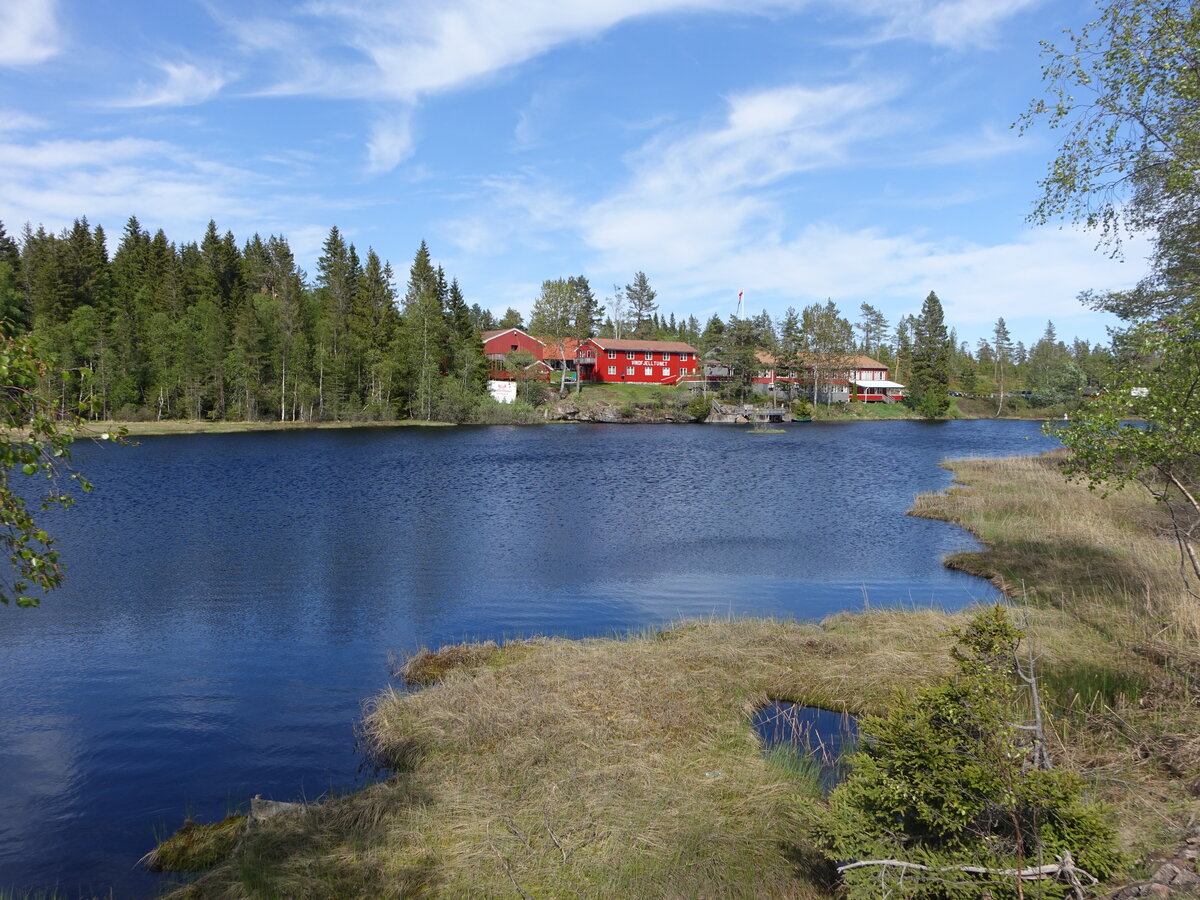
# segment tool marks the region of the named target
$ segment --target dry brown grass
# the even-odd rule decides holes
[[[752,711],[768,699],[784,699],[854,712],[883,711],[893,691],[947,670],[948,629],[961,618],[929,611],[837,615],[816,626],[753,620],[685,624],[668,631],[626,640],[547,640],[524,645],[499,666],[494,653],[444,653],[439,682],[417,693],[389,692],[373,701],[365,729],[377,756],[406,770],[402,776],[301,819],[314,837],[270,836],[268,822],[260,838],[273,854],[241,859],[209,876],[191,897],[340,896],[346,885],[375,884],[370,896],[404,896],[396,884],[415,892],[414,872],[430,896],[635,897],[828,897],[828,871],[808,838],[814,802],[812,787],[766,759],[748,721]],[[1084,628],[1074,641],[1046,641],[1046,657],[1064,665],[1080,665],[1104,652],[1103,638]],[[1060,610],[1031,611],[1031,625],[1056,634],[1069,620]],[[356,808],[376,810],[368,825],[347,827]],[[333,882],[310,877],[313,871],[329,871],[335,857],[340,868]]]
[[[953,555],[946,565],[990,578],[1010,597],[1063,607],[1116,633],[1132,628],[1147,637],[1166,635],[1188,643],[1200,637],[1200,604],[1186,594],[1180,577],[1177,545],[1162,536],[1163,514],[1145,491],[1134,485],[1107,495],[1065,480],[1061,472],[1061,453],[1036,457],[961,460],[949,464],[959,484],[945,493],[919,495],[911,514],[955,522],[973,531],[987,546],[987,550]]]
[[[1065,480],[1061,473],[1062,452],[1027,458],[961,460],[949,464],[957,484],[945,493],[917,496],[912,514],[952,521],[973,531],[987,546],[982,552],[955,554],[946,564],[990,579],[1012,597],[1063,613],[1065,621],[1057,628],[1031,627],[1036,644],[1072,642],[1088,631],[1099,638],[1091,652],[1073,661],[1051,656],[1042,661],[1043,683],[1055,712],[1060,757],[1087,773],[1098,791],[1117,807],[1126,844],[1134,854],[1145,854],[1177,838],[1200,817],[1200,742],[1193,738],[1200,733],[1200,606],[1184,590],[1176,545],[1162,533],[1163,515],[1146,492],[1135,485],[1108,495]]]

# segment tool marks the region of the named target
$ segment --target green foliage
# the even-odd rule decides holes
[[[1168,512],[1181,558],[1181,571],[1191,571],[1192,580],[1200,582],[1200,557],[1195,546],[1200,534],[1200,402],[1200,306],[1193,306],[1131,327],[1121,334],[1120,363],[1103,393],[1084,404],[1069,425],[1054,432],[1073,453],[1063,466],[1067,474],[1095,486],[1108,485],[1119,487],[1134,481],[1149,490]]]
[[[28,337],[0,336],[0,541],[8,554],[13,574],[0,585],[0,604],[14,602],[21,607],[38,606],[39,600],[28,593],[31,588],[45,592],[59,585],[64,575],[52,537],[37,524],[29,507],[28,495],[37,493],[30,479],[42,478],[49,482],[39,504],[43,510],[53,506],[68,508],[74,500],[61,483],[64,476],[86,492],[91,486],[79,473],[62,471],[69,460],[69,446],[82,419],[76,413],[62,418],[55,406],[46,400],[41,387],[50,372],[35,352]],[[90,381],[90,373],[82,372],[83,385]]]
[[[848,759],[849,778],[833,792],[823,827],[829,857],[839,861],[893,859],[941,868],[965,864],[1003,869],[1042,865],[1069,849],[1077,865],[1103,880],[1121,867],[1110,816],[1104,807],[1085,800],[1083,783],[1074,772],[1041,766],[1043,751],[1035,735],[1021,727],[1032,702],[1019,675],[1016,655],[1022,636],[999,606],[978,614],[965,629],[953,633],[958,641],[951,653],[957,672],[939,683],[897,697],[889,715],[862,720],[860,750]],[[866,867],[844,873],[850,897],[878,897],[884,884],[886,896],[916,898],[977,898],[986,885],[995,897],[1018,896],[1011,878]],[[1043,897],[1064,897],[1065,885],[1042,882]]]
[[[171,836],[159,844],[145,861],[150,871],[191,872],[203,872],[223,862],[231,855],[247,826],[247,816],[243,814],[234,814],[219,822],[208,824],[200,824],[189,820]]]
[[[696,394],[686,404],[685,411],[688,417],[694,421],[702,421],[707,418],[711,412],[712,402],[711,398],[702,394]]]
[[[913,345],[911,357],[911,381],[905,399],[909,406],[927,418],[934,418],[944,415],[949,408],[950,363],[952,348],[945,324],[942,307],[936,293],[930,292],[923,304],[920,315],[915,321],[913,328]]]
[[[1101,5],[1099,18],[1076,33],[1067,32],[1070,47],[1065,50],[1043,42],[1048,97],[1034,100],[1020,122],[1023,130],[1042,120],[1063,133],[1062,143],[1041,184],[1044,192],[1030,218],[1041,223],[1060,215],[1099,229],[1109,240],[1119,240],[1122,227],[1159,230],[1169,220],[1193,223],[1200,165],[1200,104],[1200,72],[1194,64],[1196,46],[1200,45],[1200,6],[1175,0],[1111,0]]]

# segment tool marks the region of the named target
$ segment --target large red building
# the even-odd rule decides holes
[[[591,338],[581,343],[576,352],[575,361],[579,377],[586,381],[606,383],[621,383],[677,384],[680,380],[697,374],[700,365],[696,349],[684,342]]]

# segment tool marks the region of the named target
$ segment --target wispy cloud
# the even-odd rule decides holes
[[[43,129],[47,124],[44,120],[15,109],[0,109],[0,135],[12,134]]]
[[[890,95],[877,84],[851,83],[816,88],[794,85],[730,98],[725,121],[718,127],[670,138],[656,137],[629,158],[634,173],[628,185],[590,207],[584,218],[584,235],[589,244],[604,255],[620,256],[643,251],[650,241],[668,265],[684,267],[736,250],[749,231],[769,231],[783,219],[775,199],[763,189],[793,175],[844,163],[851,145],[868,135],[877,137],[890,127],[878,108]]]
[[[62,42],[56,15],[56,0],[9,0],[0,5],[0,65],[19,66],[38,64],[56,56],[62,50]]]
[[[672,13],[721,13],[733,15],[783,15],[826,5],[875,25],[879,39],[909,39],[964,49],[988,41],[998,23],[1039,0],[717,0],[515,0],[500,5],[491,0],[450,0],[436,4],[379,0],[311,0],[290,14],[242,19],[235,13],[217,13],[245,52],[271,60],[271,74],[254,92],[269,96],[298,95],[398,101],[411,107],[429,96],[477,84],[561,46],[590,39],[631,20]],[[371,139],[372,170],[382,172],[388,159],[403,160],[408,154],[377,149],[403,144],[376,134]],[[524,143],[530,135],[519,126],[517,140]]]
[[[191,233],[218,212],[229,217],[249,220],[263,212],[250,201],[250,185],[258,181],[247,172],[206,159],[172,143],[132,138],[104,140],[53,140],[28,144],[0,142],[0,164],[10,176],[0,181],[0,205],[9,221],[43,223],[50,227],[62,225],[83,214],[95,221],[122,222],[131,214],[161,218],[166,227],[175,227],[180,235]]]
[[[915,7],[908,16],[896,8],[896,3],[887,2],[891,16],[889,27],[892,34],[916,39],[957,49],[972,47],[990,42],[998,25],[1015,14],[1039,4],[1042,0],[947,0],[947,2],[910,4]]]
[[[370,139],[367,146],[369,171],[375,173],[389,171],[412,155],[414,148],[411,110],[404,109],[384,116],[376,121],[372,127]]]
[[[226,76],[214,66],[206,70],[191,62],[158,62],[157,66],[166,77],[157,85],[141,84],[133,95],[113,102],[112,106],[125,107],[182,106],[199,104],[216,95],[227,81]]]

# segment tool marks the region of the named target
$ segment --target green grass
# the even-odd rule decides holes
[[[141,861],[152,871],[191,872],[204,872],[229,858],[246,829],[247,815],[234,813],[218,823],[200,824],[189,820],[172,835],[162,842]]]
[[[175,434],[232,433],[273,431],[326,430],[373,427],[443,426],[449,423],[416,420],[341,422],[216,421],[200,420],[166,420],[162,421],[130,422],[98,421],[86,423],[86,428],[94,433],[114,432],[123,426],[131,437],[141,436]]]
[[[592,400],[609,401],[618,404],[625,402],[655,402],[669,397],[682,396],[690,398],[691,392],[688,388],[665,385],[622,383],[585,383],[579,393],[583,397]],[[574,395],[574,388],[571,384],[568,396]]]

